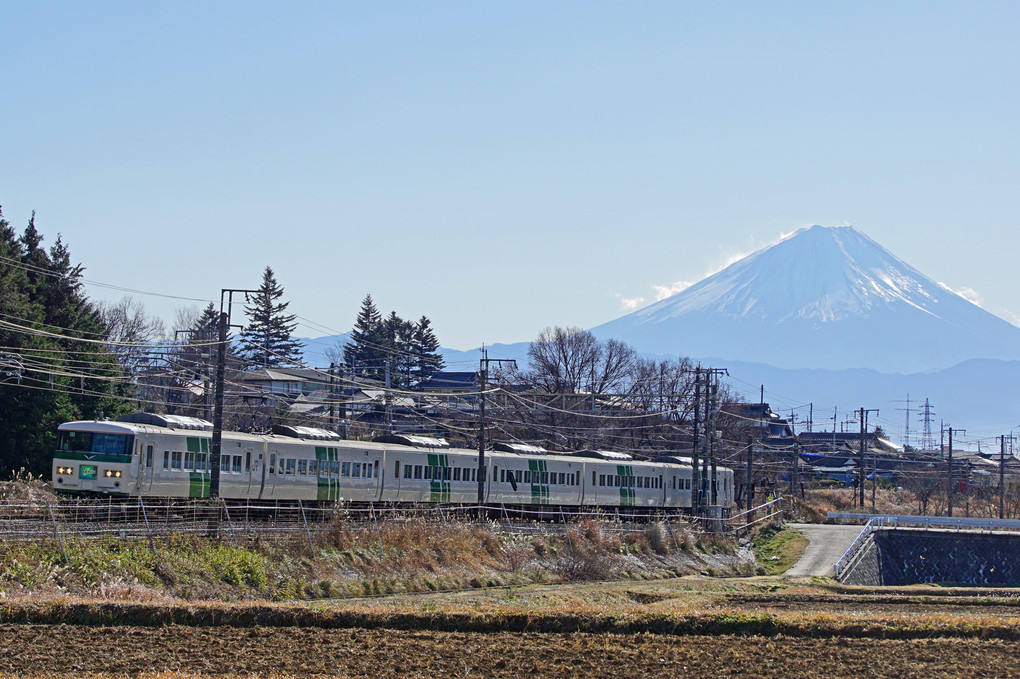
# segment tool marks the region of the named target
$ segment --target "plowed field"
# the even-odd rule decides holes
[[[104,627],[22,625],[0,627],[0,672],[34,676],[84,676],[96,674],[178,673],[182,675],[393,677],[652,677],[656,676],[755,677],[818,676],[833,677],[1017,677],[1019,642],[938,639],[906,641],[693,636],[502,633],[485,634],[387,630],[274,628]]]

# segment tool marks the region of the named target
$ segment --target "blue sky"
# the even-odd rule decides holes
[[[302,336],[349,329],[365,293],[404,317],[430,316],[445,347],[528,340],[549,324],[594,327],[684,281],[691,281],[802,226],[852,224],[929,276],[957,290],[969,289],[985,308],[1016,323],[1020,315],[1016,238],[1020,153],[1017,132],[1020,4],[995,2],[555,3],[273,3],[1,2],[0,7],[0,200],[6,217],[21,229],[34,208],[38,226],[51,240],[60,232],[93,281],[191,298],[218,299],[220,288],[257,287],[265,265],[274,267],[295,312],[319,325],[299,328]],[[138,296],[150,311],[169,320],[180,299]],[[93,286],[91,296],[116,300],[121,293]]]

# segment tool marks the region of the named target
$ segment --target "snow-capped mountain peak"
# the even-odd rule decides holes
[[[745,257],[725,269],[666,299],[593,329],[598,336],[624,339],[643,351],[759,361],[790,367],[865,367],[926,370],[953,365],[969,358],[1020,358],[1020,330],[980,308],[919,272],[853,227],[825,227],[816,225],[799,231],[777,243]]]

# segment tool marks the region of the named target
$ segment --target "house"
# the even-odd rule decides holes
[[[253,371],[246,371],[238,374],[236,378],[247,390],[292,399],[302,395],[307,396],[320,391],[328,393],[331,382],[331,378],[326,371],[306,368],[263,368]]]
[[[427,380],[417,385],[416,390],[424,392],[449,394],[478,392],[480,385],[478,372],[468,372],[438,371]]]

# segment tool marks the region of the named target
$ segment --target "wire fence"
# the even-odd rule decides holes
[[[236,542],[302,536],[313,546],[313,536],[336,529],[373,531],[413,521],[439,526],[454,521],[476,523],[502,534],[531,534],[563,532],[585,520],[598,521],[602,531],[621,534],[644,532],[651,522],[662,524],[667,531],[714,532],[741,532],[760,522],[782,520],[781,498],[733,517],[694,517],[684,514],[661,512],[640,512],[631,508],[604,508],[597,510],[571,510],[555,507],[526,507],[498,505],[344,506],[308,506],[302,502],[284,503],[185,501],[160,501],[141,499],[77,501],[53,503],[0,504],[0,540],[55,539],[62,544],[66,536],[147,539],[150,544],[180,534],[232,540]]]

